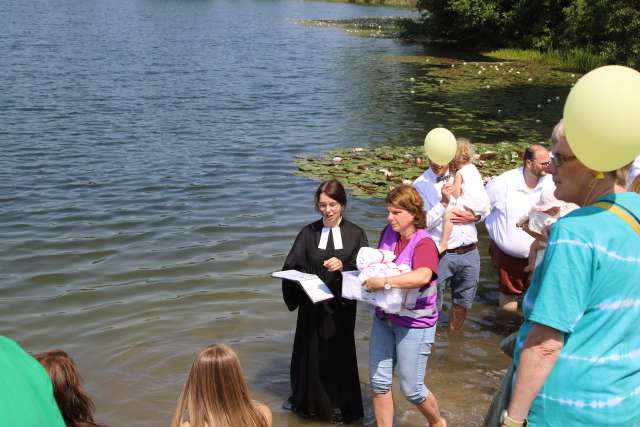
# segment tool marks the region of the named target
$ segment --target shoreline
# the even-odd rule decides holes
[[[411,18],[382,17],[329,20],[308,20],[304,24],[339,28],[353,35],[376,38],[393,38],[429,47],[427,53],[398,57],[384,56],[380,60],[404,63],[411,74],[400,87],[408,92],[407,99],[419,120],[415,125],[424,129],[424,135],[408,135],[411,141],[421,140],[431,127],[446,127],[456,135],[471,139],[479,157],[476,166],[485,179],[520,165],[519,153],[532,143],[546,144],[553,125],[562,114],[562,102],[580,75],[561,66],[559,55],[551,59],[527,51],[505,50],[468,52],[447,48],[440,44],[401,36],[400,28]],[[421,145],[401,146],[382,142],[386,146],[377,148],[365,145],[353,148],[342,146],[315,157],[302,153],[293,161],[299,168],[294,174],[320,180],[336,177],[352,190],[354,196],[383,198],[392,186],[416,179],[428,167]]]

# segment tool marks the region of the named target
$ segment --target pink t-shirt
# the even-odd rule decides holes
[[[380,318],[387,318],[393,323],[400,326],[410,328],[428,328],[432,327],[436,324],[438,317],[438,313],[436,308],[437,292],[433,292],[433,295],[418,298],[416,305],[415,310],[427,310],[431,309],[431,314],[426,316],[416,317],[403,316],[398,314],[387,313],[376,307],[376,315]],[[432,287],[437,287],[436,281],[439,261],[439,253],[434,241],[430,238],[424,238],[416,243],[412,257],[412,270],[424,267],[429,268],[433,273],[430,281],[419,289],[421,293]],[[410,240],[399,240],[394,249],[394,253],[397,257],[406,246],[410,243]]]

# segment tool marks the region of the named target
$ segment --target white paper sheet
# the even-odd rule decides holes
[[[295,270],[285,270],[283,271],[273,272],[272,277],[285,279],[295,281],[299,283],[310,299],[314,303],[327,300],[333,298],[334,296],[327,286],[317,275],[305,273]]]

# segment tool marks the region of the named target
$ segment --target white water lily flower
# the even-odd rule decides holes
[[[343,159],[341,157],[337,156],[333,158],[333,162],[337,164],[338,163],[342,162]]]

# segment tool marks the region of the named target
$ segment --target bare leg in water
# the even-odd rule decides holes
[[[392,393],[390,391],[383,394],[373,394],[373,407],[377,427],[393,427],[393,414],[394,410]],[[437,401],[433,393],[429,392],[425,400],[416,407],[428,421],[430,427],[447,427],[447,422],[441,415]]]
[[[455,332],[460,333],[462,330],[466,319],[467,309],[460,305],[453,303],[450,311],[448,329],[451,332]]]

